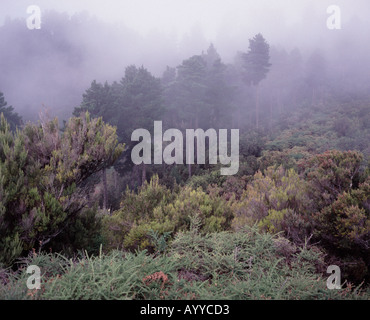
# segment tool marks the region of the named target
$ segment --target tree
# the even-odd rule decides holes
[[[67,230],[70,222],[83,211],[87,204],[88,187],[86,183],[88,178],[95,173],[112,164],[122,152],[124,146],[118,143],[115,128],[103,123],[101,118],[91,119],[87,112],[83,117],[76,117],[69,120],[62,135],[59,129],[57,120],[42,122],[38,125],[27,124],[23,130],[19,130],[15,133],[10,132],[10,127],[3,116],[1,117],[0,134],[0,262],[9,264],[23,252],[35,248],[42,248],[60,234]]]
[[[213,44],[211,44],[208,49],[206,54],[203,54],[203,58],[207,64],[206,88],[205,95],[205,102],[209,105],[210,111],[208,115],[210,128],[226,128],[231,126],[233,106],[233,98],[234,90],[228,82],[227,76],[228,66],[221,61],[221,58]],[[228,109],[228,113],[224,111]]]
[[[256,99],[255,103],[256,109],[256,127],[259,128],[259,85],[262,80],[265,79],[271,65],[269,62],[270,57],[269,54],[269,46],[260,32],[254,38],[249,40],[249,51],[243,55],[245,73],[244,74],[244,81],[249,85],[255,86],[256,92]]]
[[[277,107],[278,113],[282,115],[283,107],[297,107],[297,96],[302,86],[303,76],[303,69],[302,58],[298,49],[294,49],[289,53],[283,49],[279,49],[275,47],[270,47],[270,53],[272,66],[264,85],[266,94],[269,98],[270,110],[270,126],[272,126],[272,119],[274,119],[273,110],[273,106]]]
[[[327,64],[325,59],[322,53],[318,50],[314,51],[306,62],[306,81],[307,85],[311,92],[311,103],[313,104],[317,101],[317,96],[320,95],[321,100],[323,95],[322,89],[325,83],[326,77],[326,72]]]
[[[130,153],[135,142],[131,143],[131,134],[136,129],[141,128],[153,131],[154,120],[160,120],[164,112],[162,93],[162,88],[160,79],[155,77],[146,69],[143,66],[139,68],[131,64],[125,71],[125,75],[121,80],[117,89],[118,98],[115,101],[115,117],[117,120],[117,132],[120,138],[127,143],[127,153]],[[141,185],[146,181],[146,166],[143,162],[141,166]],[[116,168],[119,172],[123,172],[128,167],[126,162],[117,162]]]
[[[177,73],[176,68],[171,67],[167,66],[165,71],[163,73],[161,79],[161,83],[163,90],[163,101],[166,108],[166,112],[165,116],[167,124],[171,127],[178,125],[179,121],[179,114],[177,106],[178,88],[177,77]]]
[[[15,112],[13,110],[15,109],[11,106],[7,106],[7,103],[2,92],[0,92],[0,113],[4,114],[4,116],[9,124],[12,131],[15,131],[16,127],[21,125],[22,124],[22,120],[20,116]]]
[[[183,61],[181,65],[177,67],[178,71],[178,75],[177,79],[178,85],[178,103],[180,118],[189,128],[194,127],[192,128],[208,127],[209,113],[209,106],[205,101],[207,73],[207,64],[201,55],[195,55]]]
[[[111,92],[111,87],[106,81],[104,85],[97,83],[95,79],[91,84],[90,88],[83,94],[83,99],[79,107],[76,107],[73,112],[73,115],[77,117],[81,115],[81,113],[89,112],[91,116],[96,117],[102,117],[104,121],[109,121],[113,116],[113,105],[114,101]]]
[[[75,116],[79,116],[83,113],[87,111],[94,117],[101,117],[105,121],[111,122],[115,115],[113,105],[114,107],[114,96],[112,93],[112,87],[106,81],[104,85],[97,83],[95,79],[91,84],[90,88],[83,94],[83,98],[82,102],[80,106],[75,108],[73,114]],[[103,209],[106,210],[107,208],[108,196],[107,185],[106,168],[103,168],[102,172],[103,188]]]
[[[79,115],[81,111],[90,111],[94,117],[103,117],[103,120],[117,127],[117,133],[119,141],[125,143],[126,147],[124,155],[115,164],[115,169],[122,175],[126,172],[132,169],[132,164],[127,160],[134,144],[131,141],[131,134],[135,129],[142,128],[150,130],[153,126],[154,120],[159,120],[163,114],[162,88],[160,79],[153,76],[148,70],[143,67],[138,68],[133,65],[126,67],[124,77],[118,82],[113,82],[110,86],[108,83],[102,84],[93,81],[89,89],[84,93],[82,102],[80,106],[75,108],[74,115]],[[106,172],[104,169],[102,178],[104,187],[103,194],[103,207],[107,208],[107,183]],[[146,166],[142,164],[141,184],[146,180]]]
[[[162,96],[162,88],[160,79],[153,76],[148,70],[143,67],[138,68],[132,65],[125,69],[125,76],[121,79],[119,88],[120,90],[119,95],[115,102],[115,108],[116,114],[113,116],[118,119],[117,128],[117,132],[120,138],[127,143],[131,140],[131,134],[134,129],[142,128],[150,130],[153,126],[153,121],[160,119],[164,112]]]

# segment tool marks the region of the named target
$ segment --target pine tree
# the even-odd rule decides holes
[[[160,120],[164,112],[162,96],[162,88],[160,79],[153,76],[148,70],[143,67],[138,68],[133,65],[126,68],[125,75],[121,80],[118,86],[118,97],[116,100],[115,105],[117,124],[117,132],[119,136],[127,145],[127,154],[130,153],[134,143],[131,142],[131,135],[134,130],[140,128],[146,129],[152,132],[153,126],[155,120]],[[146,181],[146,167],[144,163],[141,166],[141,185]],[[127,169],[127,164],[119,161],[115,167],[120,173]]]
[[[15,112],[14,113],[14,108],[11,106],[7,106],[7,101],[6,103],[5,98],[2,92],[0,92],[0,114],[3,113],[9,124],[12,131],[15,131],[16,127],[21,125],[22,124],[22,120],[20,116]]]
[[[175,127],[179,122],[179,115],[177,105],[178,90],[177,79],[177,75],[176,68],[174,68],[167,66],[161,78],[161,82],[163,90],[163,101],[166,108],[166,112],[165,116],[166,120],[165,123],[171,128]]]
[[[207,64],[207,72],[206,85],[205,100],[210,107],[210,112],[208,116],[210,127],[215,128],[226,128],[231,126],[233,106],[233,95],[235,92],[234,88],[229,84],[227,78],[228,66],[223,63],[219,54],[213,44],[211,44],[207,51],[207,54],[203,54],[203,58]],[[229,110],[226,113],[225,110]]]
[[[243,55],[245,72],[244,75],[244,81],[249,85],[255,86],[256,92],[256,127],[259,128],[259,85],[262,80],[266,78],[268,72],[271,65],[269,62],[270,57],[269,54],[269,46],[262,35],[263,34],[257,34],[254,38],[249,40],[249,52]]]
[[[178,106],[181,120],[183,121],[188,128],[192,128],[209,127],[209,117],[210,105],[205,101],[205,97],[207,86],[206,82],[207,80],[207,64],[201,55],[194,55],[190,59],[184,60],[180,66],[178,66],[178,75],[177,79],[178,85]]]

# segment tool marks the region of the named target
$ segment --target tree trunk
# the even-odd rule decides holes
[[[256,87],[256,111],[255,109],[256,113],[256,127],[258,130],[259,126],[259,84],[257,84]]]
[[[103,168],[102,172],[103,188],[103,210],[106,210],[107,208],[107,199],[108,195],[107,186],[107,179],[106,168]]]

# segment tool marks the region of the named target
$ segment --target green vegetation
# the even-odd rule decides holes
[[[225,64],[213,44],[202,54],[187,58],[176,68],[168,67],[161,78],[154,77],[145,67],[128,66],[121,80],[103,84],[93,81],[70,119],[60,128],[57,119],[24,124],[0,94],[0,299],[370,299],[370,269],[370,104],[367,94],[340,93],[325,75],[325,58],[316,51],[303,63],[298,50],[287,53],[271,48],[261,34],[251,39],[248,53],[238,53],[234,64]],[[218,164],[133,165],[130,156],[134,144],[131,140],[132,131],[139,128],[151,130],[154,120],[163,120],[163,129],[176,128],[182,132],[189,128],[238,128],[240,132],[240,171],[234,176],[221,176]],[[32,263],[42,269],[42,290],[27,290],[25,268]],[[326,288],[327,268],[332,264],[341,268],[343,289],[333,291]]]
[[[121,299],[166,299],[170,300],[179,299],[191,300],[196,299],[231,299],[235,300],[266,299],[367,299],[369,292],[364,291],[361,287],[348,288],[341,290],[327,290],[326,279],[316,275],[315,270],[323,264],[323,253],[314,246],[300,248],[283,238],[259,232],[254,228],[247,228],[237,232],[224,232],[202,235],[198,231],[198,221],[193,219],[192,228],[187,232],[177,234],[165,253],[158,256],[150,255],[145,251],[131,253],[114,250],[106,254],[101,252],[95,256],[81,255],[72,259],[68,259],[58,254],[33,254],[23,261],[18,273],[2,273],[3,285],[0,289],[0,299],[71,299],[75,300],[84,299],[106,300]],[[28,290],[24,284],[26,277],[24,266],[34,264],[42,268],[42,290]]]
[[[123,149],[123,145],[118,145],[114,128],[103,123],[101,119],[91,119],[87,112],[83,118],[71,118],[66,125],[62,134],[58,127],[57,119],[36,125],[28,124],[22,129],[13,134],[8,123],[1,114],[0,134],[0,264],[9,265],[23,253],[27,252],[33,248],[40,249],[70,228],[70,222],[76,222],[72,228],[76,228],[77,220],[81,223],[83,219],[79,215],[87,214],[87,201],[84,192],[88,190],[85,182],[87,178],[115,161]],[[64,242],[66,246],[75,244]]]

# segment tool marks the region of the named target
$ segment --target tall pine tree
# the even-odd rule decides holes
[[[269,62],[270,57],[269,52],[269,46],[263,36],[259,32],[254,38],[249,40],[249,51],[243,55],[245,73],[244,71],[244,81],[249,85],[255,86],[256,92],[255,98],[256,126],[258,129],[259,125],[259,86],[261,81],[266,78],[268,72],[271,65]]]

